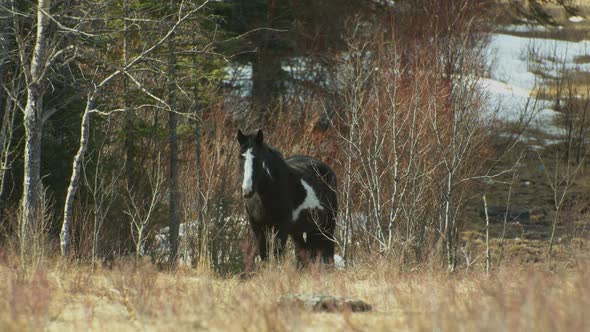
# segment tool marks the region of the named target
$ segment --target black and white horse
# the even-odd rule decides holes
[[[285,160],[279,151],[265,144],[261,129],[256,134],[246,135],[238,130],[237,137],[240,147],[240,168],[243,176],[242,189],[245,205],[251,227],[256,239],[258,252],[262,260],[267,259],[268,234],[274,234],[274,243],[275,254],[279,256],[283,254],[287,239],[290,235],[295,244],[299,267],[305,264],[307,260],[320,258],[323,263],[333,262],[334,252],[334,234],[337,210],[336,176],[332,169],[319,160],[307,156],[297,155]]]

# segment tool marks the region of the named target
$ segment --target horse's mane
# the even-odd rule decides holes
[[[275,148],[267,144],[265,144],[266,147],[269,152],[275,157],[284,161],[284,158],[281,152]]]
[[[268,152],[268,156],[267,158],[269,159],[270,165],[266,165],[272,169],[273,169],[273,174],[281,168],[288,168],[288,165],[285,159],[280,151],[273,147],[267,144],[263,144]]]

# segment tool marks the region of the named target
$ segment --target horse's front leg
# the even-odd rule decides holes
[[[268,258],[267,255],[267,245],[266,230],[262,227],[257,227],[253,226],[252,229],[255,238],[256,246],[258,253],[259,254],[262,261],[266,260]]]

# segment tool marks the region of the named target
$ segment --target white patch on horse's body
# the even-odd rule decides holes
[[[273,179],[269,168],[267,166],[265,161],[263,161],[263,168],[265,169],[271,180]]]
[[[312,209],[316,208],[320,210],[324,209],[316,195],[313,189],[308,183],[301,179],[301,182],[305,190],[306,194],[304,201],[293,211],[292,219],[295,221],[299,218],[300,213],[305,209]]]
[[[244,176],[242,185],[242,189],[244,193],[248,193],[252,192],[253,188],[253,176],[254,156],[251,148],[241,155],[245,157],[244,168]]]
[[[304,243],[306,243],[307,235],[306,231],[305,233],[304,231],[302,236],[303,236]]]

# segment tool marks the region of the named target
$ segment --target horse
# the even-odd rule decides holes
[[[273,254],[277,257],[283,257],[287,239],[290,235],[295,245],[298,268],[302,268],[312,259],[319,259],[321,263],[332,264],[334,255],[334,235],[338,205],[337,196],[337,181],[335,173],[329,166],[317,159],[307,156],[297,154],[285,160],[279,151],[265,143],[262,129],[255,134],[244,135],[238,128],[237,138],[239,145],[240,172],[242,177],[242,194],[251,229],[254,235],[258,254],[263,261],[268,258],[268,243],[275,245]]]

